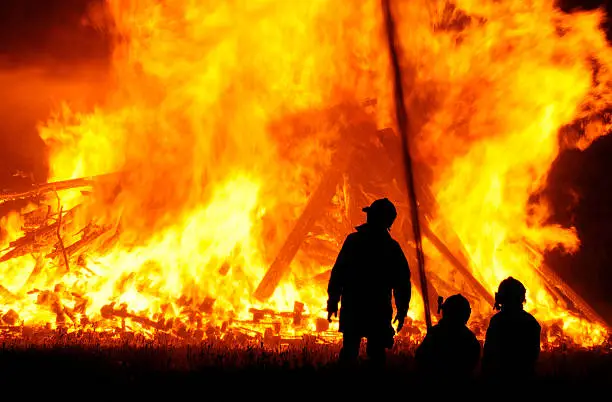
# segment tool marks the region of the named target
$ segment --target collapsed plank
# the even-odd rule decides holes
[[[129,312],[126,305],[122,305],[115,309],[115,304],[114,302],[102,307],[100,311],[102,318],[107,319],[119,318],[123,320],[128,319],[150,328],[163,331],[168,331],[171,327],[168,323],[161,319],[156,322],[147,317],[137,315]]]
[[[428,224],[430,217],[434,215],[438,207],[435,197],[428,186],[424,183],[428,181],[422,176],[419,181],[421,185],[418,187],[419,209],[419,213],[422,233],[436,248],[449,263],[462,275],[464,279],[477,294],[488,303],[491,305],[495,302],[492,296],[480,283],[473,275],[468,268],[470,266],[469,262],[461,252],[457,253],[452,252],[445,242],[436,235]],[[385,129],[378,132],[379,138],[390,160],[401,160],[401,143],[392,129]],[[431,283],[428,283],[429,300],[437,300],[437,295]],[[398,237],[403,240],[402,244],[408,244],[404,234],[405,230],[401,230]],[[398,187],[400,193],[402,198],[407,198],[408,196],[405,190]],[[398,173],[395,178],[398,183],[405,179]],[[412,270],[416,280],[420,280],[418,270]],[[454,235],[455,244],[460,246],[461,243],[456,235]],[[415,266],[417,262],[415,258],[411,265]],[[433,305],[429,308],[435,313]],[[411,216],[407,211],[406,216]]]
[[[257,300],[266,301],[273,293],[283,277],[288,271],[292,261],[312,226],[322,213],[327,205],[331,203],[339,184],[351,161],[354,151],[354,147],[350,147],[345,151],[341,149],[336,152],[329,168],[323,175],[320,183],[315,191],[310,197],[306,206],[275,259],[255,291],[254,295]],[[374,126],[366,125],[358,127],[358,131],[371,131]]]
[[[317,219],[323,208],[331,199],[335,193],[337,184],[343,173],[350,164],[352,154],[350,154],[343,163],[333,162],[329,171],[323,175],[322,181],[317,190],[310,199],[308,204],[297,223],[274,262],[259,285],[254,295],[259,301],[264,301],[271,296],[283,276],[288,270],[291,262],[304,240],[310,228]],[[426,234],[441,253],[463,275],[474,290],[489,304],[493,304],[493,299],[489,292],[477,281],[466,267],[428,227]],[[428,280],[427,290],[430,300],[436,300],[439,294]],[[392,130],[375,131],[382,140],[392,134]],[[410,245],[402,230],[399,235],[400,242],[405,245]],[[316,277],[316,281],[324,282],[328,277],[328,271]],[[413,270],[412,274],[414,282],[419,283],[420,279],[419,271]],[[388,141],[381,141],[388,145]],[[411,266],[416,265],[413,260]]]
[[[295,256],[308,232],[312,225],[316,220],[326,204],[330,202],[336,190],[336,186],[343,172],[333,166],[324,176],[317,190],[312,194],[306,207],[290,233],[278,254],[254,293],[255,298],[261,301],[265,301],[271,296],[288,269],[292,260]]]
[[[423,233],[426,237],[456,270],[461,273],[461,274],[475,292],[486,301],[490,305],[494,305],[494,299],[490,292],[488,292],[480,282],[476,279],[468,268],[463,264],[459,260],[444,243],[441,239],[439,239],[429,226],[426,221],[423,221],[422,230],[423,228]]]
[[[61,222],[59,220],[45,225],[35,230],[28,231],[25,235],[9,244],[10,250],[1,256],[0,257],[0,262],[4,262],[36,251],[41,245],[44,246],[51,245],[51,239],[56,239],[57,231],[61,224],[62,228],[68,225],[76,212],[80,208],[79,204],[65,213],[62,217]]]
[[[7,202],[37,197],[45,193],[90,186],[94,184],[98,181],[116,176],[119,173],[108,173],[108,174],[72,179],[68,180],[58,181],[33,185],[31,189],[26,191],[12,192],[6,192],[0,193],[0,204]]]
[[[18,297],[2,285],[0,285],[0,299],[1,299],[6,302],[10,303],[14,302],[18,300]]]
[[[78,240],[70,245],[65,247],[64,250],[58,248],[45,256],[47,258],[53,259],[54,258],[65,252],[68,257],[69,257],[90,245],[98,238],[107,232],[112,228],[107,226],[103,227],[96,228],[87,233],[84,233],[82,237]]]
[[[32,285],[43,270],[45,263],[43,256],[40,252],[33,256],[35,257],[35,265],[22,288],[22,291],[25,292],[29,289],[30,285]]]
[[[584,299],[571,289],[556,272],[543,262],[535,267],[535,271],[544,282],[549,286],[555,288],[573,304],[577,310],[593,323],[597,323],[603,326],[607,329],[611,328],[607,321],[594,310],[590,306]],[[522,240],[527,250],[528,250],[541,258],[541,252],[532,244],[526,240]]]
[[[413,245],[413,243],[409,242],[405,234],[405,230],[398,231],[397,240],[401,245],[403,249],[407,247],[411,249],[411,253],[407,253],[407,258],[409,261],[409,266],[413,267],[417,266],[416,251]],[[429,300],[437,300],[439,294],[435,288],[430,280],[426,280],[428,297],[429,297]],[[411,282],[416,284],[420,284],[421,279],[419,269],[410,269],[411,277]],[[430,313],[435,315],[435,311],[432,304],[430,304]],[[422,295],[422,289],[419,285],[417,288],[418,292]]]

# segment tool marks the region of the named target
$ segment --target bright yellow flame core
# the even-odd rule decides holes
[[[335,124],[308,118],[306,129],[295,128],[294,115],[377,97],[377,122],[381,128],[391,124],[392,110],[388,63],[378,0],[341,4],[332,0],[222,2],[108,0],[108,7],[117,39],[114,55],[114,84],[105,103],[91,113],[75,113],[67,107],[39,129],[50,150],[51,179],[59,180],[123,170],[119,189],[104,189],[87,201],[77,192],[61,194],[64,210],[83,202],[85,212],[77,214],[83,227],[93,216],[100,225],[121,222],[119,240],[105,253],[83,253],[82,267],[66,273],[49,266],[28,282],[35,258],[27,255],[1,264],[3,286],[18,297],[4,303],[4,311],[13,308],[28,325],[54,322],[57,315],[30,290],[54,290],[61,283],[60,299],[67,308],[75,305],[74,293],[88,298],[88,318],[99,321],[104,306],[125,304],[131,314],[157,321],[160,317],[185,319],[208,298],[215,299],[214,318],[248,318],[250,307],[266,307],[281,311],[292,310],[294,301],[304,302],[308,312],[323,317],[326,287],[303,281],[330,268],[309,254],[295,259],[292,272],[265,305],[257,304],[251,295],[288,234],[330,160],[340,129],[351,123],[348,115]],[[548,214],[546,204],[529,204],[529,197],[543,187],[549,168],[559,152],[559,128],[609,107],[609,70],[612,54],[599,27],[602,12],[563,14],[545,0],[502,2],[484,0],[449,3],[421,0],[400,3],[400,30],[406,72],[414,72],[409,88],[412,117],[423,122],[416,147],[432,174],[431,188],[439,207],[430,225],[445,239],[455,235],[471,261],[473,274],[492,294],[500,280],[512,274],[528,286],[528,307],[542,323],[561,320],[564,331],[583,346],[602,342],[606,335],[603,327],[576,317],[556,302],[534,270],[542,261],[523,246],[525,240],[544,251],[560,245],[574,251],[579,244],[575,231],[545,224]],[[457,275],[431,245],[425,243],[429,268],[453,284]],[[4,245],[20,236],[20,217],[14,213],[3,220],[2,226],[9,234]],[[415,292],[409,316],[420,321],[423,303]],[[490,305],[477,312],[490,315]],[[102,327],[117,324],[102,320]],[[342,238],[335,238],[336,252]]]

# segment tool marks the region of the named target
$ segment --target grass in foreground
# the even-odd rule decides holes
[[[64,343],[50,340],[46,343],[29,344],[24,340],[4,341],[0,350],[0,380],[6,389],[42,389],[51,392],[79,388],[97,395],[107,392],[116,399],[128,392],[134,392],[140,396],[171,390],[174,394],[193,391],[208,400],[243,398],[250,400],[291,400],[305,398],[325,401],[345,388],[358,395],[369,386],[400,396],[410,392],[431,392],[435,394],[448,391],[442,379],[433,379],[433,384],[428,385],[416,374],[412,356],[413,346],[398,344],[388,355],[388,365],[384,372],[373,373],[364,365],[348,371],[335,364],[340,345],[321,345],[307,342],[286,347],[270,347],[260,344],[242,344],[218,342],[204,342],[194,345],[183,345],[145,341],[131,342],[116,340],[101,342]],[[588,391],[608,388],[612,383],[612,355],[606,350],[581,350],[543,352],[539,362],[537,381],[533,384],[549,395],[563,392],[570,387]],[[483,394],[485,384],[477,377],[473,382],[464,385],[473,399]]]

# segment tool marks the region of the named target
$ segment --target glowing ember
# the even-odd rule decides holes
[[[109,0],[107,6],[116,38],[112,86],[105,102],[92,112],[78,114],[67,107],[39,129],[50,150],[51,181],[118,172],[99,183],[90,195],[71,188],[45,199],[52,215],[41,214],[44,224],[57,226],[59,204],[63,211],[60,234],[65,247],[57,246],[57,227],[30,244],[24,253],[0,264],[3,281],[0,296],[5,315],[4,322],[109,329],[125,326],[137,332],[202,330],[208,325],[255,329],[271,315],[284,324],[280,331],[290,336],[326,328],[317,318],[324,318],[325,282],[312,279],[328,271],[341,242],[356,221],[350,210],[365,176],[338,182],[328,213],[304,233],[303,246],[270,299],[255,299],[254,292],[290,234],[310,196],[316,191],[338,148],[348,153],[347,134],[369,117],[381,128],[392,126],[391,84],[379,0],[368,0],[358,6],[323,0],[295,2],[273,1],[218,3],[186,0],[173,2]],[[560,150],[559,129],[577,120],[595,116],[610,105],[609,80],[612,54],[599,27],[602,12],[563,14],[549,1],[492,2],[485,0],[450,3],[420,0],[402,3],[398,10],[406,73],[414,78],[407,84],[419,158],[432,174],[422,188],[430,188],[437,206],[423,202],[431,228],[491,295],[501,279],[511,274],[526,283],[529,308],[547,327],[559,321],[563,331],[581,345],[599,344],[606,338],[605,328],[583,312],[562,303],[554,277],[542,265],[541,253],[560,245],[572,251],[580,245],[574,230],[548,225],[547,205],[529,200],[543,187],[549,169]],[[425,242],[429,268],[437,291],[448,297],[445,286],[455,291],[473,291],[435,244]],[[26,212],[39,208],[35,205],[3,219],[4,249],[23,236]],[[583,149],[608,129],[601,124],[570,144]],[[491,305],[475,296],[476,323],[491,314]],[[377,99],[376,113],[368,115],[353,108],[369,98]],[[415,292],[409,316],[420,322],[422,303]],[[375,141],[376,130],[353,142]]]

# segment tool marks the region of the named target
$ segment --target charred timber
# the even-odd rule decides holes
[[[23,221],[23,225],[22,230],[25,232],[35,231],[42,226],[48,221],[52,214],[51,207],[50,205],[44,205],[37,209],[27,213],[22,214]]]
[[[83,235],[81,239],[62,249],[57,249],[50,253],[45,256],[47,258],[53,259],[64,253],[69,257],[89,246],[97,239],[104,234],[110,230],[110,227],[101,227],[95,229],[92,231]]]
[[[121,234],[121,222],[122,221],[118,220],[113,234],[104,240],[99,247],[97,247],[96,251],[101,254],[105,254],[115,246],[118,242],[120,238]]]
[[[20,238],[10,243],[9,247],[13,249],[8,251],[0,257],[0,263],[28,254],[35,252],[38,248],[53,244],[51,239],[56,239],[58,230],[70,224],[73,217],[81,205],[77,205],[63,215],[61,221],[59,220],[41,227],[36,230],[30,231]]]
[[[93,185],[98,181],[114,177],[118,174],[116,173],[111,173],[107,174],[53,182],[32,185],[32,189],[26,191],[12,192],[6,192],[0,193],[0,204],[10,201],[14,201],[38,197],[46,193],[83,187],[89,187]]]
[[[59,249],[61,250],[66,271],[70,271],[68,254],[66,252],[62,236],[61,237],[62,219],[62,207],[59,208],[58,218],[58,222],[56,234],[57,234]],[[58,196],[58,200],[59,202],[59,198]]]
[[[171,329],[172,325],[168,325],[168,323],[161,319],[156,322],[146,317],[139,316],[135,314],[131,313],[127,311],[127,306],[123,305],[122,304],[119,308],[115,308],[115,303],[111,303],[111,304],[103,306],[100,311],[102,318],[109,319],[118,318],[123,320],[129,319],[142,325],[154,329],[164,331]]]

